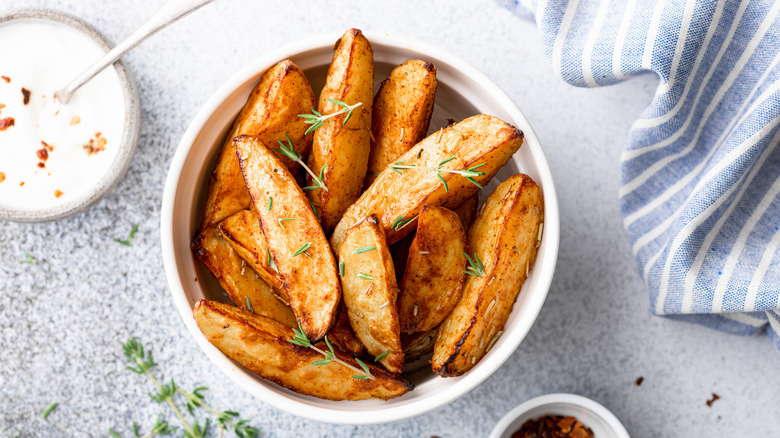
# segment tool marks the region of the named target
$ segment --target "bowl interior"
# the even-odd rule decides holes
[[[279,50],[264,57],[240,72],[209,101],[187,131],[172,163],[163,203],[163,252],[173,296],[186,324],[200,345],[220,368],[247,390],[267,402],[290,412],[320,421],[353,424],[386,422],[418,415],[436,408],[466,393],[486,378],[506,360],[529,330],[546,296],[557,256],[558,234],[557,200],[546,160],[533,130],[518,109],[492,82],[468,65],[436,49],[385,35],[365,33],[373,45],[375,61],[375,91],[393,67],[408,59],[416,58],[432,62],[437,66],[438,87],[435,106],[429,133],[447,125],[447,119],[459,120],[480,113],[491,114],[516,125],[526,134],[525,144],[480,194],[481,202],[503,179],[522,171],[535,179],[545,194],[545,231],[535,265],[518,298],[503,334],[483,360],[467,374],[456,378],[439,378],[426,366],[407,375],[416,388],[402,397],[388,401],[333,402],[300,395],[269,382],[245,370],[228,359],[206,341],[192,319],[192,306],[202,298],[228,301],[227,297],[215,279],[191,254],[190,241],[200,226],[210,174],[230,125],[263,73],[276,62],[288,57],[304,70],[316,94],[321,90],[333,53],[332,46],[338,35],[322,37]],[[356,411],[382,413],[378,415],[354,416]]]

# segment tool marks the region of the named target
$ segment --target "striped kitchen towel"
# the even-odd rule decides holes
[[[633,124],[621,158],[622,184],[619,195],[625,227],[639,268],[650,291],[652,312],[690,321],[735,334],[750,335],[766,330],[779,351],[780,345],[780,129],[780,1],[634,0],[498,0],[502,5],[521,16],[536,18],[546,53],[555,71],[571,85],[590,87],[613,84],[645,71],[654,71],[661,79],[653,100]]]

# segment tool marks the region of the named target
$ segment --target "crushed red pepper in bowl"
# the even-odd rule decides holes
[[[593,431],[575,418],[570,416],[550,415],[546,415],[535,420],[531,418],[525,422],[520,429],[514,432],[511,437],[514,438],[594,438]]]

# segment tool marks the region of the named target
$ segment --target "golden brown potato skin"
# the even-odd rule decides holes
[[[439,205],[455,208],[477,192],[479,188],[460,175],[452,173],[441,173],[448,185],[448,192],[433,170],[422,169],[400,170],[400,175],[387,167],[377,179],[345,213],[331,236],[331,245],[334,249],[339,248],[347,230],[364,217],[374,214],[378,217],[391,245],[415,229],[416,218],[402,227],[393,228],[392,224],[402,216],[406,219],[415,218],[426,204]],[[518,129],[495,117],[486,115],[476,115],[430,135],[396,160],[408,165],[423,166],[435,168],[443,161],[455,156],[456,158],[443,166],[447,169],[462,170],[482,164],[477,170],[486,173],[473,179],[484,186],[521,146],[524,136]]]
[[[332,344],[339,348],[346,353],[356,356],[362,356],[365,350],[364,346],[357,337],[352,329],[346,307],[342,299],[338,318],[336,324],[327,336]]]
[[[361,102],[345,125],[346,113],[328,119],[314,134],[314,141],[308,164],[312,171],[319,175],[321,168],[325,165],[324,182],[327,189],[308,191],[309,200],[319,209],[321,222],[326,232],[330,232],[336,225],[344,212],[360,195],[367,167],[370,145],[370,131],[373,91],[373,51],[369,42],[358,29],[350,29],[337,41],[334,57],[328,72],[325,85],[319,97],[318,111],[323,114],[332,114],[343,108],[327,100],[332,99],[352,105]],[[308,176],[309,186],[313,185],[312,178]]]
[[[408,60],[392,70],[388,78],[383,81],[374,99],[372,111],[372,138],[368,169],[364,184],[365,189],[375,180],[377,175],[399,156],[407,151],[424,138],[427,132],[434,106],[434,99],[437,87],[436,70],[433,64],[419,60]]]
[[[478,208],[479,204],[478,194],[476,194],[471,197],[465,200],[461,205],[457,207],[452,209],[458,216],[460,220],[464,230],[468,230],[472,222]]]
[[[466,267],[466,260],[463,254],[466,250],[466,234],[456,213],[443,207],[426,205],[419,215],[417,231],[411,246],[404,274],[400,284],[401,292],[398,298],[398,312],[401,331],[405,333],[428,331],[439,325],[450,313],[460,298],[466,275],[463,271]]]
[[[371,364],[367,364],[374,379],[359,380],[349,377],[356,373],[333,360],[325,365],[316,366],[311,363],[323,359],[322,355],[311,349],[297,346],[286,341],[295,337],[292,329],[271,319],[214,301],[200,300],[193,310],[196,323],[208,341],[229,357],[244,367],[271,381],[298,393],[331,400],[362,400],[372,398],[385,400],[400,396],[412,389],[412,385],[404,379],[391,375]],[[354,366],[359,367],[352,357],[336,349],[335,354],[340,359]],[[319,342],[318,347],[327,352],[327,345]]]
[[[500,184],[486,201],[471,227],[468,234],[470,253],[478,255],[484,264],[484,276],[468,276],[461,298],[453,311],[440,326],[432,361],[432,370],[444,377],[461,375],[471,369],[486,353],[500,335],[522,286],[535,259],[543,216],[543,198],[538,186],[528,175],[516,174]]]
[[[197,258],[208,268],[217,279],[232,301],[239,307],[243,309],[248,309],[246,301],[248,296],[255,313],[268,317],[292,327],[297,327],[297,322],[291,309],[276,298],[273,289],[256,274],[232,249],[215,228],[209,228],[195,237],[192,244],[192,249]]]
[[[202,229],[210,228],[236,212],[249,208],[251,201],[244,182],[232,144],[234,138],[241,135],[258,135],[265,144],[276,148],[276,140],[285,140],[285,131],[289,136],[296,150],[304,155],[311,146],[313,134],[304,135],[307,126],[301,122],[297,114],[308,113],[314,102],[314,95],[308,81],[300,68],[291,61],[285,59],[267,71],[253,90],[229,132],[211,178]],[[299,164],[279,155],[286,166],[294,170]]]
[[[349,231],[342,245],[340,261],[344,263],[344,275],[342,279],[344,298],[352,328],[365,347],[368,353],[375,357],[386,351],[390,352],[379,362],[389,371],[396,374],[402,372],[404,363],[397,312],[395,306],[398,290],[391,256],[382,230],[375,216],[370,216]],[[364,252],[358,250],[372,247],[376,249]],[[367,275],[373,279],[360,278],[358,274]]]
[[[289,301],[281,279],[276,271],[269,265],[267,255],[267,244],[261,228],[257,213],[250,210],[242,210],[219,223],[218,228],[222,236],[235,252],[266,282],[276,289],[285,301]]]
[[[314,341],[322,339],[335,323],[341,294],[341,289],[335,260],[327,240],[305,196],[292,175],[278,158],[256,138],[243,136],[234,139],[234,143],[240,166],[259,219],[259,224],[267,245],[266,257],[274,261],[279,279],[297,319],[307,336]],[[309,249],[296,255],[297,251],[306,245],[310,245]],[[280,218],[293,218],[294,220],[281,222]],[[269,197],[273,200],[269,209]]]

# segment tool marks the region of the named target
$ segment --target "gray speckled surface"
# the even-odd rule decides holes
[[[744,339],[649,315],[647,296],[622,231],[617,202],[619,154],[629,125],[654,92],[657,79],[648,75],[617,86],[596,90],[574,89],[557,80],[545,59],[533,24],[514,17],[490,2],[354,2],[348,5],[338,2],[219,0],[152,39],[126,57],[128,67],[138,83],[143,107],[142,140],[126,178],[103,200],[83,214],[51,224],[0,223],[0,436],[106,436],[109,426],[128,436],[132,420],[147,428],[159,411],[171,420],[174,415],[146,398],[150,388],[146,380],[125,370],[120,343],[133,335],[153,350],[161,373],[187,387],[209,385],[208,399],[215,407],[237,409],[269,437],[326,436],[411,436],[484,437],[507,410],[532,397],[551,392],[572,392],[593,398],[613,411],[633,436],[776,436],[780,401],[780,358],[764,336]],[[550,294],[535,326],[510,360],[482,385],[456,402],[421,417],[380,426],[336,426],[300,419],[254,399],[221,375],[191,339],[172,303],[163,271],[158,230],[160,205],[167,168],[179,139],[198,108],[220,84],[251,59],[290,40],[327,32],[338,32],[350,27],[392,32],[434,43],[478,66],[507,91],[529,118],[548,153],[560,197],[562,230],[559,263]],[[3,0],[1,7],[49,6],[82,16],[115,42],[129,34],[164,2],[159,0],[111,2]],[[134,223],[141,224],[131,249],[111,240],[125,237]],[[39,413],[54,400],[61,404],[45,421]],[[38,258],[36,264],[20,264],[24,250]],[[711,408],[704,404],[713,391],[722,396]],[[633,383],[638,376],[646,378],[640,387]]]

